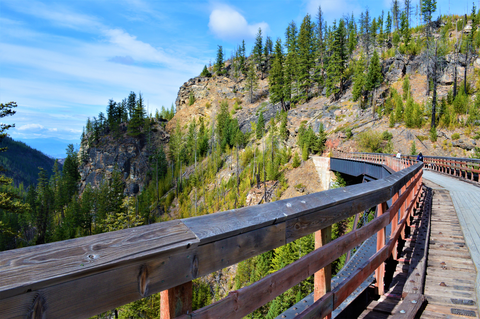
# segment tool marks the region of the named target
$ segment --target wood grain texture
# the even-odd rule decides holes
[[[304,235],[329,226],[362,210],[388,200],[410,179],[421,170],[423,164],[417,164],[381,180],[361,185],[356,185],[262,205],[182,220],[161,223],[43,245],[24,248],[0,253],[0,313],[7,318],[14,317],[24,317],[35,309],[50,318],[65,318],[74,313],[79,317],[88,317],[190,281],[194,278],[204,275],[280,246]],[[366,234],[366,227],[346,237],[351,242],[341,241],[335,243],[339,251],[350,250],[361,237],[365,239],[372,234]],[[317,265],[303,265],[307,270],[301,270],[299,274],[312,274],[319,269]],[[299,278],[294,276],[286,278],[282,289]],[[372,222],[373,226],[388,224],[388,218]]]

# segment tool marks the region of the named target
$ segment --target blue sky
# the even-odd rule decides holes
[[[141,92],[151,113],[162,106],[168,107],[174,102],[179,88],[184,82],[200,73],[204,65],[215,59],[217,45],[222,45],[228,57],[241,40],[245,38],[248,54],[259,27],[274,40],[278,37],[283,38],[288,23],[293,20],[299,25],[307,12],[315,16],[320,4],[329,22],[353,12],[357,16],[368,7],[373,16],[379,16],[381,11],[390,9],[390,0],[368,1],[344,0],[304,0],[300,1],[284,0],[202,1],[82,0],[70,1],[0,0],[0,102],[17,101],[17,115],[3,120],[8,123],[16,122],[16,127],[9,132],[14,139],[22,140],[49,155],[61,157],[64,149],[68,143],[78,143],[82,129],[88,117],[92,117],[105,110],[109,98],[118,101],[128,96],[130,91]],[[437,8],[443,13],[452,12],[462,14],[471,10],[472,1],[445,1],[438,1]]]

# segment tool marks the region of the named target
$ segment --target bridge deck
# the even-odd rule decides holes
[[[430,183],[427,179],[425,183],[434,190],[432,207],[431,226],[428,254],[428,263],[424,294],[429,303],[422,314],[421,318],[460,318],[471,317],[478,318],[477,307],[477,300],[475,292],[475,277],[476,271],[468,250],[465,244],[465,240],[451,196],[446,188]]]
[[[476,295],[480,296],[480,188],[470,184],[448,176],[427,170],[424,170],[423,178],[432,182],[440,186],[449,192],[465,239],[466,244],[470,252],[470,254],[477,271],[476,288]]]

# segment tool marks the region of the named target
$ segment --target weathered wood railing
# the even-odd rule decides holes
[[[376,269],[379,292],[383,291],[383,263],[391,253],[419,196],[422,180],[422,163],[417,163],[380,180],[266,204],[181,220],[171,221],[65,241],[7,251],[0,253],[0,313],[2,318],[43,318],[88,317],[155,293],[162,291],[162,318],[181,316],[185,318],[241,318],[325,267],[375,233],[378,237],[378,252],[344,283],[329,292],[329,275],[316,288],[327,292],[299,317],[325,316],[338,306],[364,279]],[[230,293],[227,297],[209,306],[190,313],[188,297],[171,300],[180,294],[191,295],[191,280],[210,273],[290,242],[314,232],[323,230],[323,236],[333,224],[374,206],[378,207],[378,217],[363,227],[328,243],[325,237],[322,246],[299,260],[251,285]],[[385,245],[385,227],[392,222],[392,234]],[[398,167],[405,165],[392,160],[391,165]],[[393,204],[387,211],[386,202],[391,199]]]
[[[456,177],[472,181],[480,184],[480,159],[431,156],[424,156],[425,168]],[[397,171],[408,165],[410,165],[417,162],[417,156],[407,155],[402,155],[401,160],[392,162],[394,155],[377,153],[349,153],[335,152],[335,156],[342,158],[346,158],[383,164],[388,166]]]
[[[451,175],[457,177],[467,179],[473,182],[480,183],[480,160],[476,159],[457,158],[426,157],[424,160],[426,167],[435,171]]]

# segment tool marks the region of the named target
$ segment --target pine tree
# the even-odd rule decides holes
[[[224,55],[222,46],[218,45],[217,54],[214,70],[216,71],[218,75],[223,75],[224,73]]]
[[[373,91],[372,100],[372,111],[374,117],[375,111],[375,95],[376,89],[380,86],[383,81],[383,76],[378,54],[376,50],[375,50],[372,57],[370,62],[368,71],[365,86],[366,91],[371,92]]]
[[[253,59],[256,65],[256,69],[261,71],[262,78],[263,80],[263,71],[262,67],[263,57],[262,55],[263,51],[263,42],[262,31],[260,27],[259,29],[255,40],[255,44],[253,48],[252,53]]]
[[[400,32],[401,36],[402,34],[402,39],[404,43],[404,48],[405,46],[404,52],[407,53],[408,51],[409,43],[411,39],[411,32],[407,15],[405,11],[403,11],[401,15]]]
[[[314,25],[311,21],[309,13],[304,18],[301,26],[298,38],[298,78],[300,90],[303,98],[307,99],[310,88],[313,82],[311,75],[312,70],[314,69],[315,61],[315,48]]]
[[[355,63],[354,82],[352,92],[352,96],[354,101],[358,101],[359,98],[362,97],[365,87],[365,70],[366,66],[365,59],[364,55],[362,54],[358,60]]]
[[[410,84],[409,77],[410,76],[406,75],[403,81],[403,86],[402,84],[403,92],[403,99],[406,100],[409,98],[410,94]]]
[[[332,55],[329,60],[327,70],[327,96],[334,94],[334,99],[338,98],[338,93],[343,93],[344,76],[345,66],[347,58],[345,44],[345,32],[344,21],[340,20],[338,28],[335,27],[335,21],[333,29],[334,37],[331,50],[332,51]],[[340,88],[336,88],[338,83],[340,83]]]
[[[205,65],[200,75],[202,77],[211,77],[211,73],[209,71],[206,65]]]
[[[282,109],[286,111],[285,100],[285,86],[284,82],[285,78],[284,71],[284,56],[282,50],[281,40],[277,39],[275,47],[275,51],[274,58],[271,71],[269,77],[269,83],[270,101],[274,104],[280,102]]]
[[[294,99],[294,96],[296,92],[296,85],[298,69],[297,67],[298,61],[297,54],[298,54],[297,31],[296,25],[294,21],[292,21],[287,28],[286,35],[286,40],[285,45],[287,50],[287,54],[285,60],[284,72],[285,80],[284,78],[285,101],[290,101],[291,103]]]
[[[10,213],[16,214],[25,212],[27,210],[27,206],[20,201],[20,197],[15,193],[9,190],[6,186],[11,184],[13,180],[7,177],[1,173],[0,178],[0,185],[2,189],[0,192],[0,209]],[[12,116],[17,112],[13,109],[17,107],[16,102],[11,102],[7,103],[0,103],[0,119],[8,116]],[[0,143],[2,139],[8,136],[7,130],[15,126],[15,124],[10,124],[0,123]],[[0,221],[0,233],[6,230],[7,226]],[[4,152],[8,149],[5,147],[0,148],[0,152]],[[6,170],[0,165],[0,171]]]
[[[138,98],[137,103],[130,121],[128,124],[128,128],[127,130],[129,135],[134,137],[140,135],[144,126],[145,121],[144,121],[146,113],[144,108],[142,95],[140,93]]]
[[[253,103],[253,95],[254,91],[258,88],[258,79],[253,61],[251,61],[250,64],[245,82],[245,88],[250,94],[250,103]]]
[[[301,163],[300,160],[298,153],[299,152],[295,152],[293,159],[292,165],[294,169],[295,168],[299,167]]]
[[[393,23],[396,31],[397,30],[399,29],[399,22],[400,10],[400,6],[398,0],[392,0],[392,9]]]
[[[316,33],[317,37],[316,50],[316,62],[314,75],[320,91],[324,84],[324,67],[325,45],[324,32],[323,30],[325,23],[322,10],[321,11],[321,6],[319,6],[317,16],[317,22],[316,26],[317,28]]]
[[[127,107],[129,114],[130,119],[132,118],[135,106],[136,106],[136,94],[132,91],[131,91],[128,97],[127,102]]]
[[[411,97],[407,100],[405,108],[404,117],[405,124],[407,128],[411,128],[414,127],[415,123],[415,120],[413,116],[414,110],[414,102],[412,98]]]
[[[257,139],[261,139],[263,136],[265,129],[265,122],[264,120],[263,111],[261,111],[259,117],[257,121],[256,132],[256,137]]]
[[[390,11],[388,11],[387,14],[386,24],[385,28],[386,38],[386,42],[389,42],[390,40],[391,33],[392,27],[392,19],[390,13]]]

